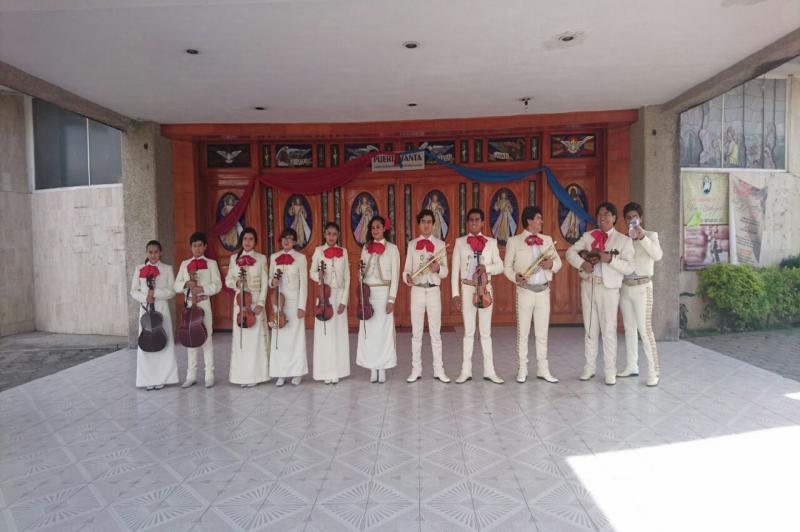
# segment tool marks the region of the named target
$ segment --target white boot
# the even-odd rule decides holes
[[[196,382],[197,381],[193,378],[189,379],[188,375],[185,381],[180,387],[185,389],[193,386]]]
[[[415,382],[421,378],[421,369],[417,368],[413,368],[411,373],[409,377],[406,379],[408,383],[412,383]]]
[[[519,383],[525,383],[527,380],[528,374],[526,369],[522,367],[520,367],[517,374],[516,381]]]
[[[587,381],[594,377],[595,375],[595,370],[589,366],[585,366],[580,375],[579,379],[582,381]]]
[[[608,385],[615,385],[616,383],[616,377],[612,372],[611,374],[607,374],[605,377],[605,384]]]
[[[297,386],[301,383],[302,377],[303,376],[296,376],[291,379],[291,381],[292,385]]]
[[[549,365],[547,360],[541,360],[537,362],[537,378],[542,379],[548,382],[553,383],[557,383],[558,379],[551,374],[549,370]]]
[[[210,375],[206,375],[205,380],[205,388],[212,388],[214,385],[214,376],[215,375],[211,374]]]
[[[622,378],[627,377],[638,376],[639,372],[638,368],[626,367],[625,369],[617,373],[617,377],[621,377]]]
[[[279,378],[278,378],[276,382],[276,386],[280,387],[284,385],[285,383],[285,378],[281,377]]]
[[[485,375],[483,380],[487,380],[492,382],[496,384],[503,384],[504,380],[495,374],[490,374],[492,375]]]
[[[373,383],[377,382],[378,380],[378,370],[372,369],[370,375],[370,382]]]
[[[451,382],[451,379],[445,374],[443,370],[438,373],[434,375],[434,378],[439,380],[439,381],[443,383],[447,383]]]
[[[660,376],[657,374],[651,374],[653,373],[649,374],[646,383],[646,385],[650,387],[654,387],[658,385],[660,380]]]
[[[385,383],[386,379],[386,370],[382,369],[380,370],[378,370],[378,382],[381,383]]]
[[[473,379],[471,373],[462,370],[455,382],[459,384],[465,383],[466,382]]]

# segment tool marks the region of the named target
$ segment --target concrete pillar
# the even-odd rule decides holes
[[[660,105],[641,108],[638,121],[631,126],[631,199],[641,204],[644,211],[644,228],[658,232],[664,255],[661,261],[655,264],[653,326],[658,340],[677,340],[679,336],[679,293],[681,214],[679,150],[679,115],[677,111],[665,111]]]
[[[0,239],[0,315],[0,336],[34,331],[34,301],[32,225],[32,195],[28,177],[25,106],[24,96],[16,93],[0,91],[0,231],[3,235]]]
[[[122,134],[122,148],[123,200],[125,222],[126,280],[129,284],[136,268],[144,262],[146,241],[158,239],[163,245],[162,260],[174,266],[175,252],[173,210],[173,194],[170,141],[160,135],[160,125],[150,122],[136,124]],[[138,335],[138,303],[129,297],[128,314],[130,347],[135,347]]]

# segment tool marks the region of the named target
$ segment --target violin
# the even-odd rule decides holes
[[[601,251],[597,250],[582,250],[577,253],[583,260],[588,262],[594,266],[600,262],[601,262]],[[616,249],[612,249],[612,250],[605,252],[613,256],[618,256],[620,252]]]
[[[331,292],[331,287],[325,283],[325,272],[327,267],[324,261],[320,260],[317,268],[319,281],[316,290],[315,313],[316,319],[325,322],[331,319],[334,314],[334,309],[330,302]]]
[[[204,310],[197,305],[194,298],[191,293],[191,288],[196,285],[196,279],[197,273],[194,271],[190,273],[190,281],[187,285],[185,294],[184,307],[182,312],[181,321],[178,328],[178,337],[181,344],[189,348],[196,348],[204,345],[208,337],[208,332],[203,322],[204,318]],[[192,304],[188,305],[191,297]]]
[[[475,291],[473,295],[473,304],[477,309],[488,308],[493,302],[491,295],[488,290],[488,276],[484,268],[478,267],[473,275],[473,280],[475,283]],[[475,250],[474,255],[477,266],[480,266],[480,259],[481,253]]]
[[[158,352],[164,349],[167,343],[167,336],[163,326],[163,315],[159,312],[155,310],[154,303],[149,303],[147,307],[141,305],[146,311],[140,318],[141,331],[137,342],[139,347],[145,352]],[[146,282],[149,290],[155,290],[155,277],[151,275],[147,275]]]
[[[287,322],[286,316],[283,310],[285,303],[285,296],[281,293],[280,286],[280,281],[283,275],[283,271],[279,269],[274,273],[274,278],[278,280],[278,286],[273,290],[270,301],[271,301],[272,317],[271,324],[272,328],[283,328]]]
[[[252,294],[245,290],[246,280],[246,269],[240,267],[239,278],[241,282],[239,291],[236,295],[236,304],[240,309],[236,317],[236,321],[239,327],[240,333],[240,347],[242,347],[242,330],[246,328],[250,328],[255,325],[257,316],[252,309]]]
[[[374,309],[370,303],[370,287],[364,284],[366,265],[362,259],[359,264],[359,297],[357,309],[357,318],[363,321],[371,319],[374,313]]]

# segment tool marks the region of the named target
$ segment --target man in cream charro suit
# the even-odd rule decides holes
[[[433,358],[433,377],[445,383],[451,382],[443,369],[441,333],[441,281],[448,275],[447,259],[444,242],[432,236],[434,221],[434,212],[425,208],[416,217],[421,235],[408,243],[403,276],[404,282],[411,287],[410,306],[412,329],[412,371],[406,382],[412,383],[421,378],[422,370],[421,352],[425,315],[427,311]],[[412,278],[412,274],[429,262],[430,264],[427,270]]]
[[[477,316],[484,366],[484,378],[499,385],[505,381],[496,374],[494,369],[491,333],[492,305],[479,309],[473,303],[473,296],[477,290],[473,276],[477,271],[485,272],[488,282],[486,289],[491,295],[492,291],[490,280],[492,275],[497,275],[504,272],[496,238],[482,236],[481,231],[484,221],[484,214],[481,209],[473,208],[467,214],[467,224],[468,234],[457,239],[454,246],[451,277],[452,301],[456,309],[461,311],[464,324],[463,353],[462,369],[456,383],[460,384],[472,379],[472,357]]]
[[[632,202],[624,206],[623,213],[629,228],[629,236],[633,239],[634,255],[634,271],[623,279],[620,298],[620,306],[625,330],[626,346],[626,367],[616,376],[621,377],[638,376],[638,342],[637,333],[641,335],[643,348],[649,366],[648,371],[647,386],[657,386],[659,381],[659,366],[656,342],[652,327],[653,285],[651,280],[654,272],[654,262],[661,260],[663,254],[656,231],[645,231],[641,224],[642,208],[639,204]]]
[[[516,285],[517,351],[519,365],[517,382],[523,383],[527,380],[528,370],[528,350],[531,322],[533,318],[536,345],[537,377],[552,383],[559,382],[550,372],[547,357],[550,308],[550,283],[554,274],[562,268],[562,262],[555,248],[551,237],[541,234],[543,223],[541,208],[534,206],[528,206],[523,209],[521,220],[525,228],[523,232],[509,239],[506,245],[504,264],[504,275]],[[543,256],[542,260],[529,276],[525,275],[534,262]]]
[[[596,213],[599,229],[586,233],[566,251],[566,257],[569,263],[578,270],[581,278],[581,304],[585,330],[585,352],[586,364],[580,376],[580,380],[590,380],[595,374],[598,345],[598,333],[602,334],[603,340],[605,384],[613,386],[616,382],[617,334],[617,312],[619,304],[620,290],[624,276],[632,273],[634,252],[631,238],[613,229],[617,215],[616,207],[608,201],[597,206]]]

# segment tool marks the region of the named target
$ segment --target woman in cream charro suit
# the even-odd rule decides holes
[[[375,312],[369,320],[361,320],[358,337],[357,364],[371,370],[371,382],[385,382],[385,371],[396,366],[397,362],[394,315],[393,311],[399,283],[400,269],[399,251],[396,245],[388,241],[388,230],[383,217],[373,216],[369,223],[369,234],[368,241],[362,250],[361,259],[365,265],[364,283],[371,288],[370,302]]]
[[[346,308],[348,304],[350,280],[349,263],[347,250],[337,245],[340,231],[339,226],[333,222],[328,222],[324,229],[325,244],[315,249],[310,266],[309,276],[314,283],[319,284],[322,277],[331,290],[330,303],[333,308],[333,317],[325,322],[315,318],[313,361],[313,379],[322,380],[327,384],[337,384],[340,379],[350,375],[350,363],[348,319]],[[324,270],[320,268],[320,264],[324,264]]]
[[[270,286],[273,291],[279,287],[285,302],[283,309],[286,319],[285,327],[278,329],[274,322],[275,310],[270,296],[271,311],[273,318],[271,322],[270,375],[277,379],[276,386],[282,386],[286,378],[291,377],[292,385],[299,385],[303,375],[308,373],[305,327],[305,310],[307,298],[307,261],[304,255],[294,250],[298,234],[292,229],[287,228],[282,231],[281,236],[282,250],[271,254],[269,272]],[[276,277],[277,271],[281,272],[280,278]]]
[[[225,284],[238,292],[243,283],[239,272],[244,271],[244,290],[250,293],[252,297],[251,307],[256,315],[255,326],[240,329],[237,319],[239,308],[234,297],[232,327],[232,346],[229,379],[231,383],[239,384],[243,387],[252,387],[259,383],[269,380],[268,364],[269,332],[266,323],[265,304],[268,286],[267,265],[267,257],[254,249],[257,241],[257,232],[251,227],[246,227],[241,234],[239,241],[241,248],[238,254],[231,256]]]

